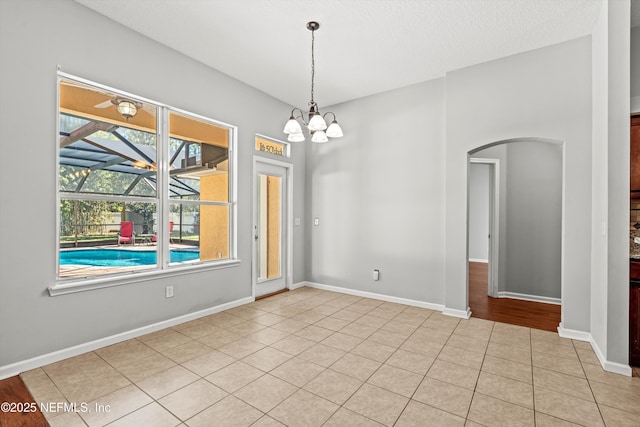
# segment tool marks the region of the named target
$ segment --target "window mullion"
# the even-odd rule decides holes
[[[169,140],[169,134],[168,111],[167,107],[159,107],[159,113],[157,116],[157,136],[158,146],[157,153],[158,177],[157,194],[159,202],[158,215],[158,264],[162,270],[169,265],[169,247],[170,243],[167,237],[169,233],[169,170],[168,166]]]

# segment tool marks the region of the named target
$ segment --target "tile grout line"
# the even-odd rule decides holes
[[[419,384],[408,399],[407,403],[406,403],[396,419],[393,424],[395,426],[408,406],[413,399],[413,397],[422,383],[425,379],[429,371],[435,362],[437,355],[436,357],[423,376]],[[405,339],[401,345],[397,347],[395,351],[385,360],[387,360],[393,356],[406,342],[433,314],[432,311],[409,336]],[[380,367],[370,375],[370,379]]]
[[[529,342],[530,350],[531,376],[532,398],[533,417],[534,425],[537,425],[536,408],[535,393],[534,364],[533,357],[534,359],[533,352],[534,354],[533,347],[533,339],[531,334],[531,330],[529,327]]]
[[[401,345],[405,343],[421,326],[433,313],[430,313],[418,326],[408,337],[404,339],[403,343],[401,344],[397,347],[396,348],[393,353],[391,353],[382,363],[381,362],[379,367],[370,374],[354,392],[345,401],[341,406],[340,404],[340,408],[344,408],[344,403],[348,402],[365,384],[367,384],[368,380],[375,375],[375,374],[385,363],[388,360],[400,349]],[[394,421],[393,425],[395,425],[402,415],[406,409],[406,408],[411,400],[413,394],[412,394],[404,408],[400,412],[398,416]],[[391,319],[387,319],[387,321],[385,325],[387,324],[401,313],[407,309],[405,308],[395,316]],[[364,356],[356,355],[354,356],[357,356],[362,357],[367,359],[372,360],[377,363],[378,363],[376,360],[370,359]],[[377,386],[375,386],[380,388],[389,392],[398,394],[390,390],[385,390],[387,389]],[[384,327],[384,325],[377,329],[376,328],[376,332],[380,330]],[[368,419],[372,418],[370,418],[362,414],[358,413],[360,415]],[[373,333],[366,338],[362,341],[362,342],[366,341]],[[337,361],[327,368],[328,369],[330,369]],[[352,354],[350,351],[345,354]],[[346,410],[350,410],[349,408],[345,408]],[[377,421],[372,419],[372,420],[372,421],[377,422]],[[361,316],[362,317],[365,315]],[[382,344],[384,343],[379,343]],[[415,390],[414,393],[415,395]]]
[[[572,339],[571,341],[572,347],[576,353],[579,362],[585,376],[585,380],[586,380],[593,398],[594,403],[595,403],[601,418],[603,425],[606,425],[600,406],[593,391],[593,389],[591,385],[591,381],[590,381],[584,368],[584,365],[575,346],[575,344]]]
[[[489,337],[487,341],[487,345],[484,352],[483,357],[478,376],[478,380],[476,380],[476,383],[473,390],[471,402],[469,403],[469,407],[467,410],[467,414],[465,418],[465,421],[469,421],[469,417],[474,398],[475,398],[477,388],[477,384],[479,380],[480,375],[482,372],[482,366],[484,365],[484,361],[486,357],[486,352],[487,354],[489,344],[491,340],[491,337],[493,334],[495,326],[495,322],[493,321],[492,320],[491,331]],[[477,422],[472,420],[471,420],[473,422]]]
[[[428,374],[435,363],[438,359],[438,357],[441,353],[444,348],[447,344],[453,334],[455,330],[459,325],[461,321],[458,321],[455,328],[451,332],[439,351],[434,358],[434,360],[430,366],[425,373],[420,384],[426,379]],[[394,424],[395,425],[402,415],[415,395],[419,386],[414,391],[403,409],[398,417],[398,418]],[[458,415],[443,410],[439,408],[436,408],[430,405],[426,405],[441,411],[442,411],[452,415],[456,416]],[[433,313],[431,313],[422,323],[418,328],[423,325],[430,318]],[[405,341],[406,341],[409,337]]]

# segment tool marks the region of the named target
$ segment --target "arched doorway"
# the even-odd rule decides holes
[[[561,321],[562,293],[562,257],[564,220],[564,189],[563,146],[562,141],[543,138],[519,138],[489,143],[468,152],[467,211],[467,257],[469,269],[467,280],[467,295],[472,316],[530,327],[555,331]],[[479,181],[486,183],[485,192],[479,191]],[[482,225],[486,220],[486,229],[478,231],[478,224]],[[479,208],[478,200],[485,201],[484,207]],[[486,255],[481,254],[484,245]]]

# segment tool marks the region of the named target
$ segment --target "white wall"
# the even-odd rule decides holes
[[[327,144],[315,145],[308,151],[307,188],[309,216],[319,218],[319,226],[309,225],[307,229],[307,279],[313,282],[440,304],[444,302],[443,275],[444,236],[443,231],[444,217],[444,79],[438,79],[331,107],[344,123],[345,137]],[[372,281],[372,269],[380,269],[380,281]],[[459,227],[466,228],[463,221]]]
[[[466,311],[468,305],[466,289],[467,281],[465,228],[458,225],[465,222],[466,203],[467,159],[468,152],[484,145],[513,138],[539,137],[562,141],[564,145],[564,238],[562,274],[563,290],[563,320],[565,327],[587,332],[589,328],[589,303],[590,274],[584,268],[585,260],[590,258],[591,191],[591,45],[589,36],[579,39],[508,57],[453,72],[447,74],[446,125],[446,265],[445,269],[446,307],[461,312]]]
[[[469,260],[474,261],[488,262],[489,241],[488,237],[489,233],[489,199],[490,195],[489,188],[489,180],[490,166],[487,164],[472,163],[470,166],[469,191]]]
[[[0,1],[0,57],[4,63],[0,70],[0,136],[3,164],[0,170],[0,332],[0,367],[47,353],[246,297],[251,296],[252,217],[252,161],[255,132],[279,138],[290,107],[264,94],[144,37],[70,0],[13,1]],[[238,254],[242,263],[237,267],[53,297],[48,296],[47,289],[55,281],[56,221],[56,65],[65,72],[238,126]],[[294,216],[304,217],[305,145],[295,145],[292,160],[295,165]],[[304,279],[303,227],[295,227],[294,232],[294,282]],[[175,298],[164,299],[164,288],[167,284],[175,287]]]

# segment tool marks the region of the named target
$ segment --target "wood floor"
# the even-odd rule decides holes
[[[0,412],[0,427],[50,427],[40,410],[30,404],[35,405],[35,401],[23,382],[19,376],[14,376],[0,381],[0,403],[18,404],[22,407],[27,406],[29,412],[9,412],[4,410]],[[10,409],[20,409],[17,405]]]
[[[488,263],[469,262],[469,304],[473,317],[549,331],[556,332],[561,319],[561,306],[557,305],[519,300],[507,298],[492,298],[488,296],[487,288],[488,284]]]

